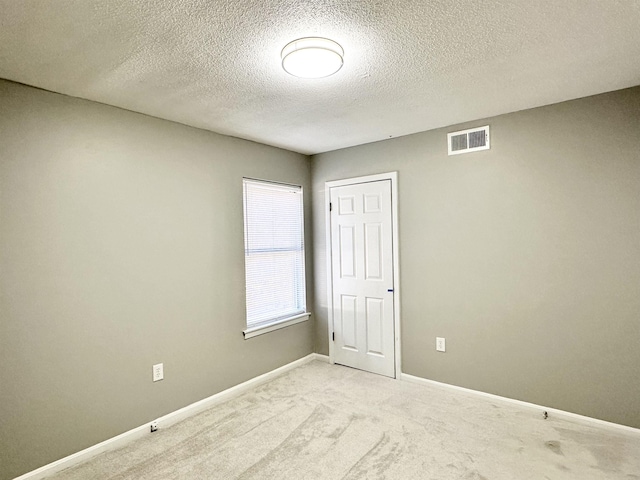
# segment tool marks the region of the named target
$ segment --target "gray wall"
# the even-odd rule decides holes
[[[314,243],[317,332],[316,350],[328,354],[324,181],[390,171],[399,171],[399,201],[402,369],[405,373],[552,407],[640,428],[640,138],[640,88],[636,88],[323,154],[313,157]],[[492,150],[447,157],[446,132],[490,124]],[[447,353],[435,353],[435,336],[447,339]]]
[[[244,341],[242,335],[245,322],[242,199],[242,176],[247,176],[301,184],[310,192],[310,163],[308,157],[242,140],[230,138],[114,108],[0,81],[0,479],[15,477],[313,352],[313,322],[307,322]],[[165,380],[151,383],[151,364],[164,362]],[[307,236],[311,247],[310,199],[307,195]],[[311,285],[312,269],[308,261],[308,281]]]
[[[11,478],[94,444],[312,352],[328,353],[324,205],[324,181],[397,170],[399,181],[403,371],[410,374],[640,427],[640,320],[640,87],[458,126],[491,125],[492,150],[454,157],[446,156],[446,134],[457,126],[315,156],[310,167],[308,157],[0,80],[0,463],[0,479]],[[308,247],[313,233],[315,274],[308,262],[308,284],[315,283],[317,320],[244,341],[244,284],[242,234],[242,175],[298,183],[306,188]],[[165,363],[165,381],[151,383],[151,364]],[[435,335],[447,337],[447,353],[435,353]]]

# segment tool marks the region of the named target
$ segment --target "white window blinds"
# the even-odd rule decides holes
[[[303,196],[301,187],[244,179],[244,221],[247,331],[289,320],[306,312],[303,213]]]

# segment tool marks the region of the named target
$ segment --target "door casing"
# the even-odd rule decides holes
[[[394,286],[393,298],[394,306],[394,352],[395,378],[399,378],[401,373],[400,312],[400,280],[399,257],[398,212],[398,187],[397,172],[384,173],[325,182],[325,206],[327,262],[327,283],[329,359],[331,365],[335,363],[335,355],[333,337],[334,330],[333,299],[333,278],[330,204],[331,194],[330,189],[336,187],[385,180],[390,180],[391,184],[392,237],[393,282]]]

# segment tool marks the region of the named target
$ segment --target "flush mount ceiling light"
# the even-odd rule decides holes
[[[342,67],[344,51],[339,44],[329,39],[316,37],[308,37],[292,41],[284,47],[281,54],[282,60],[282,67],[288,73],[294,76],[302,78],[320,78],[329,76],[337,72]]]

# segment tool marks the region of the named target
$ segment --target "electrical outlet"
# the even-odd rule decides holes
[[[158,424],[157,419],[156,421],[152,421],[150,425],[150,431],[153,432],[157,431],[158,429]]]
[[[160,381],[158,380],[163,380],[163,363],[153,365],[153,382]]]
[[[444,352],[446,351],[445,338],[441,337],[436,337],[436,350],[440,352]]]

